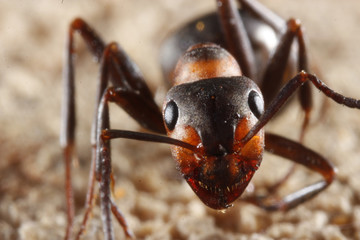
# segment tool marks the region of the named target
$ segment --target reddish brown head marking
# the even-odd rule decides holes
[[[217,45],[210,43],[204,44],[198,44],[191,47],[187,50],[183,57],[179,60],[174,72],[173,77],[173,85],[177,85],[183,83],[218,77],[223,77],[238,76],[242,75],[240,68],[238,64],[234,58],[225,50]]]
[[[228,52],[215,45],[201,45],[201,51],[197,51],[198,55],[193,51],[199,47],[191,47],[178,64],[175,80],[178,84],[169,90],[164,106],[163,114],[168,136],[191,144],[198,147],[197,153],[177,146],[172,146],[172,153],[177,163],[178,168],[193,190],[205,204],[214,209],[225,209],[242,194],[261,162],[264,144],[264,134],[262,130],[244,146],[240,143],[242,138],[247,134],[263,111],[263,100],[259,89],[254,82],[238,73],[242,73],[238,66],[232,66],[232,70],[221,75],[221,77],[212,75],[218,70],[211,71],[206,67],[202,69],[195,67],[198,63],[189,61],[190,56],[200,62],[199,65],[207,66],[207,61],[215,61],[236,63]],[[183,74],[177,71],[182,68],[187,72],[190,66],[196,70],[194,74]],[[227,59],[215,59],[211,57],[214,49]],[[202,76],[201,80],[195,81],[194,76]],[[208,75],[212,78],[204,78]]]

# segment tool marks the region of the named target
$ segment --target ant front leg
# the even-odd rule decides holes
[[[299,191],[289,195],[282,200],[276,203],[268,205],[263,201],[256,198],[251,198],[250,202],[254,203],[269,210],[284,209],[289,209],[298,205],[298,204],[311,198],[324,189],[332,182],[335,175],[334,169],[328,161],[319,155],[298,143],[292,141],[272,134],[267,134],[265,138],[265,149],[272,153],[282,156],[291,160],[296,163],[301,164],[321,174],[325,180],[309,186]],[[241,141],[245,145],[259,130],[263,128],[268,121],[272,118],[287,100],[302,84],[308,81],[312,83],[317,88],[327,96],[339,104],[345,105],[350,108],[355,108],[360,109],[360,100],[343,96],[329,88],[320,80],[316,76],[303,72],[301,72],[288,82],[283,88],[278,95],[270,104],[258,121]]]
[[[271,210],[281,209],[286,210],[292,208],[305,201],[311,198],[324,189],[332,182],[335,176],[335,171],[331,164],[325,159],[316,153],[298,143],[292,141],[272,134],[266,134],[265,139],[265,149],[270,152],[289,159],[294,162],[301,164],[321,174],[324,178],[324,180],[304,188],[287,196],[283,199],[275,203],[270,204],[266,204],[264,200],[256,197],[250,198],[247,200],[266,209]],[[288,82],[283,88],[278,95],[270,104],[258,121],[241,141],[245,145],[259,130],[263,128],[268,121],[272,118],[287,100],[304,82],[310,82],[328,97],[338,103],[346,106],[350,108],[355,108],[360,109],[360,100],[346,97],[336,92],[329,88],[320,80],[316,76],[303,72],[301,72]]]
[[[321,174],[324,179],[301,189],[284,197],[283,199],[273,202],[269,202],[266,197],[250,197],[245,200],[270,211],[279,210],[288,210],[295,207],[304,202],[312,198],[331,184],[335,177],[335,170],[331,163],[320,155],[298,143],[282,137],[272,134],[265,134],[265,143],[266,141],[265,149],[271,153],[288,159],[296,163],[303,165],[308,168]]]
[[[96,124],[96,163],[95,172],[96,178],[100,183],[101,212],[105,237],[106,240],[114,239],[114,235],[111,218],[111,211],[119,222],[128,238],[134,238],[133,234],[128,228],[125,220],[121,213],[111,199],[110,182],[111,184],[111,171],[110,139],[103,134],[103,131],[110,128],[108,102],[114,102],[124,110],[142,126],[151,131],[158,133],[164,133],[165,131],[161,113],[137,68],[117,43],[110,43],[105,49],[103,55],[101,65],[100,83],[108,82],[107,77],[112,80],[113,86],[104,90],[100,102],[98,106]]]
[[[118,137],[152,141],[156,141],[152,135],[126,131],[117,130],[110,130],[108,102],[113,102],[132,112],[133,116],[138,121],[145,115],[151,116],[150,113],[151,109],[145,107],[146,103],[138,93],[127,90],[129,89],[109,87],[104,93],[99,106],[98,111],[97,134],[97,144],[96,173],[97,179],[100,183],[101,212],[103,224],[103,230],[105,235],[105,239],[110,240],[114,239],[114,234],[111,217],[111,211],[114,214],[123,228],[127,237],[133,238],[133,234],[128,228],[124,218],[121,213],[112,201],[111,198],[110,184],[111,178],[111,171],[110,140]],[[132,108],[135,111],[131,111]]]
[[[289,81],[281,90],[275,98],[269,105],[261,116],[258,121],[251,129],[248,133],[241,141],[244,146],[252,137],[256,135],[259,130],[263,128],[266,124],[279,110],[294,92],[305,83],[309,81],[311,83],[328,97],[339,104],[341,104],[350,108],[355,108],[360,109],[360,100],[352,98],[347,97],[341,94],[334,91],[328,87],[319,79],[314,75],[302,71]]]

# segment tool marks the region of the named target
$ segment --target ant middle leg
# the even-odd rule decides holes
[[[265,103],[269,103],[276,95],[277,91],[281,88],[286,70],[288,66],[289,57],[292,51],[297,50],[297,72],[304,71],[309,72],[306,44],[304,38],[303,30],[299,21],[292,18],[286,22],[260,3],[254,0],[239,0],[241,7],[263,21],[274,29],[280,36],[279,41],[270,58],[264,72],[262,79],[260,79],[261,88],[264,96]],[[221,20],[225,34],[226,39],[233,39],[234,41],[227,41],[230,50],[239,48],[240,55],[249,56],[253,56],[252,52],[247,50],[241,42],[247,42],[244,40],[249,40],[247,35],[241,31],[242,22],[239,19],[240,25],[238,32],[243,34],[236,34],[235,24],[232,28],[224,23],[231,22],[231,18],[235,18],[239,14],[236,8],[234,1],[218,1],[226,4],[222,7],[232,14],[223,14],[220,7],[218,7]],[[305,114],[299,138],[302,143],[308,126],[312,107],[312,98],[310,85],[307,81],[300,89],[300,104]],[[285,176],[280,179],[270,188],[275,191],[292,175],[296,168],[295,163]],[[238,41],[238,35],[242,36],[243,41]],[[293,48],[296,43],[297,49]],[[244,66],[240,64],[241,68]]]
[[[294,44],[297,44],[297,67],[296,65],[297,72],[303,71],[310,72],[308,60],[307,49],[303,28],[299,20],[291,19],[286,22],[270,10],[255,0],[238,0],[243,8],[255,15],[273,28],[277,32],[281,34],[277,47],[269,60],[269,62],[262,79],[261,78],[263,96],[264,94],[265,103],[269,103],[275,96],[283,83],[283,77],[286,70],[288,60]],[[303,142],[305,133],[309,123],[312,106],[312,97],[310,85],[309,83],[304,83],[300,89],[299,94],[300,104],[305,114],[299,138],[301,143]]]
[[[283,79],[290,53],[292,50],[295,42],[297,45],[297,72],[304,71],[308,72],[309,68],[306,43],[304,37],[304,31],[299,21],[294,19],[287,20],[287,23],[270,10],[265,7],[255,0],[239,0],[243,8],[247,9],[271,26],[275,31],[279,32],[283,31],[284,24],[286,27],[286,31],[281,36],[278,45],[270,59],[262,80],[262,89],[264,96],[265,102],[269,103],[273,99],[283,83],[282,80]],[[309,124],[312,107],[312,96],[310,82],[306,82],[300,87],[299,94],[300,105],[304,113],[304,117],[299,136],[299,142],[302,143],[304,142],[305,133]],[[275,192],[290,178],[295,171],[297,164],[293,164],[288,171],[287,174],[270,187],[270,191]]]
[[[295,40],[297,40],[298,63],[297,70],[298,72],[303,71],[307,72],[309,68],[308,63],[308,59],[305,41],[304,39],[303,30],[299,21],[294,19],[289,19],[286,24],[286,30],[281,37],[276,49],[270,59],[262,79],[262,86],[265,102],[270,102],[276,95],[277,89],[281,87],[284,74],[286,70],[286,65]],[[312,106],[312,97],[310,83],[306,81],[299,89],[300,104],[304,113],[304,117],[299,137],[299,142],[303,143],[306,130],[309,123]],[[292,176],[296,169],[296,164],[293,164],[289,169],[287,173],[278,180],[270,187],[270,191],[275,192]]]
[[[91,211],[94,194],[95,173],[98,167],[95,163],[96,155],[96,141],[97,109],[101,98],[110,81],[113,86],[125,88],[128,96],[124,101],[118,104],[126,111],[142,126],[152,131],[161,133],[165,132],[160,111],[153,99],[152,95],[136,65],[132,62],[122,49],[115,42],[105,46],[103,41],[89,26],[86,22],[81,19],[75,19],[70,26],[68,35],[66,52],[64,76],[64,87],[65,91],[64,95],[62,113],[62,124],[60,141],[63,148],[65,164],[66,180],[66,192],[68,224],[65,239],[71,239],[71,233],[73,228],[74,210],[73,192],[71,181],[71,162],[74,154],[76,117],[75,116],[75,67],[74,57],[75,53],[74,38],[75,33],[79,33],[96,60],[100,62],[100,75],[97,88],[95,114],[92,129],[91,139],[92,147],[91,169],[85,207],[86,211],[77,238],[78,240],[85,229],[86,222]],[[142,103],[136,107],[133,105],[138,103]],[[115,212],[115,216],[122,216]],[[113,211],[117,209],[112,207]],[[99,176],[95,177],[99,180]]]
[[[71,23],[67,37],[66,50],[63,79],[64,88],[64,94],[62,106],[62,124],[60,134],[60,143],[63,149],[63,153],[65,164],[65,180],[66,192],[67,214],[67,219],[68,223],[66,230],[65,239],[71,239],[72,237],[73,222],[75,213],[71,175],[71,169],[72,159],[74,155],[75,141],[76,116],[75,103],[75,53],[74,38],[75,32],[79,33],[85,41],[96,60],[99,60],[105,47],[103,40],[81,19],[76,19]],[[89,209],[91,205],[93,197],[94,174],[90,173],[88,191],[86,199],[86,208]],[[95,148],[93,144],[92,156],[93,154],[91,168],[94,169],[94,154]],[[85,219],[87,219],[87,213]]]
[[[224,33],[227,47],[237,60],[245,76],[249,77],[259,83],[261,89],[264,97],[266,105],[274,98],[281,87],[284,83],[284,77],[287,73],[289,58],[292,53],[296,52],[298,56],[291,56],[296,58],[296,72],[304,71],[309,72],[308,60],[306,43],[304,37],[304,32],[299,21],[292,18],[286,22],[274,13],[255,0],[238,0],[243,10],[248,12],[271,27],[279,36],[279,40],[276,47],[269,59],[267,65],[263,74],[262,79],[254,79],[256,68],[254,60],[254,53],[252,49],[248,35],[245,30],[234,0],[217,0],[218,12],[222,29]],[[312,98],[310,86],[307,82],[300,89],[300,104],[305,114],[299,138],[302,143],[309,122],[312,105]]]
[[[104,234],[106,239],[114,239],[114,235],[111,220],[111,211],[124,230],[126,237],[131,238],[135,237],[128,227],[122,214],[111,199],[111,194],[110,187],[112,179],[111,174],[111,168],[110,145],[109,141],[104,139],[102,129],[110,129],[109,117],[108,102],[114,102],[126,112],[143,127],[153,132],[160,133],[165,132],[161,113],[137,68],[117,43],[111,43],[105,47],[101,64],[100,83],[107,82],[109,77],[113,86],[105,89],[101,89],[102,95],[99,102],[96,114],[95,128],[96,144],[97,149],[96,154],[95,175],[97,180],[100,184],[100,195]]]
[[[227,47],[229,51],[235,58],[237,60],[244,75],[252,79],[256,76],[256,71],[255,56],[248,36],[243,22],[240,16],[234,0],[216,0],[220,24],[224,34]]]

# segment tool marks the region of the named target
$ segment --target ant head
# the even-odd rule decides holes
[[[264,134],[262,130],[244,145],[240,142],[255,124],[262,113],[264,104],[260,90],[253,81],[243,76],[221,77],[200,80],[177,85],[170,89],[163,107],[164,122],[169,136],[198,147],[196,152],[179,146],[172,146],[172,153],[178,168],[188,183],[203,202],[211,208],[220,209],[226,208],[242,194],[261,162],[264,144]]]

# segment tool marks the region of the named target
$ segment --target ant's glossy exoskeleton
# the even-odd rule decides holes
[[[171,77],[173,86],[167,94],[162,113],[154,102],[153,97],[137,67],[116,43],[105,44],[97,34],[81,19],[75,19],[69,29],[64,79],[65,93],[63,108],[63,123],[61,138],[66,166],[66,190],[68,222],[66,240],[71,238],[74,214],[70,168],[71,160],[73,156],[75,124],[74,53],[74,34],[78,31],[100,64],[100,77],[97,90],[97,108],[92,131],[93,153],[91,175],[86,203],[87,207],[83,223],[77,238],[81,236],[91,209],[94,196],[93,192],[95,180],[100,183],[101,212],[105,239],[114,239],[114,235],[111,217],[112,212],[123,228],[127,237],[134,237],[127,226],[124,218],[111,198],[111,186],[112,176],[110,152],[110,140],[117,138],[123,138],[165,143],[172,145],[171,150],[179,171],[200,199],[209,207],[215,209],[226,209],[243,193],[261,162],[264,150],[298,163],[322,175],[324,179],[290,194],[279,200],[269,201],[265,198],[251,197],[247,200],[267,210],[290,209],[313,197],[327,187],[335,178],[335,170],[329,161],[301,144],[277,135],[264,132],[263,128],[299,87],[301,104],[305,114],[300,140],[301,142],[310,117],[311,103],[310,82],[328,97],[340,104],[353,108],[360,108],[360,101],[346,97],[330,89],[314,75],[310,74],[307,59],[307,52],[301,25],[299,21],[291,19],[286,22],[254,0],[240,0],[241,8],[239,12],[233,0],[217,0],[217,14],[208,15],[189,24],[167,41],[163,49],[164,55],[163,67],[166,75]],[[143,127],[157,134],[144,133],[110,129],[108,103],[113,101],[122,108]],[[184,49],[188,49],[178,62],[174,70],[175,60]],[[299,74],[291,78],[295,71]]]

